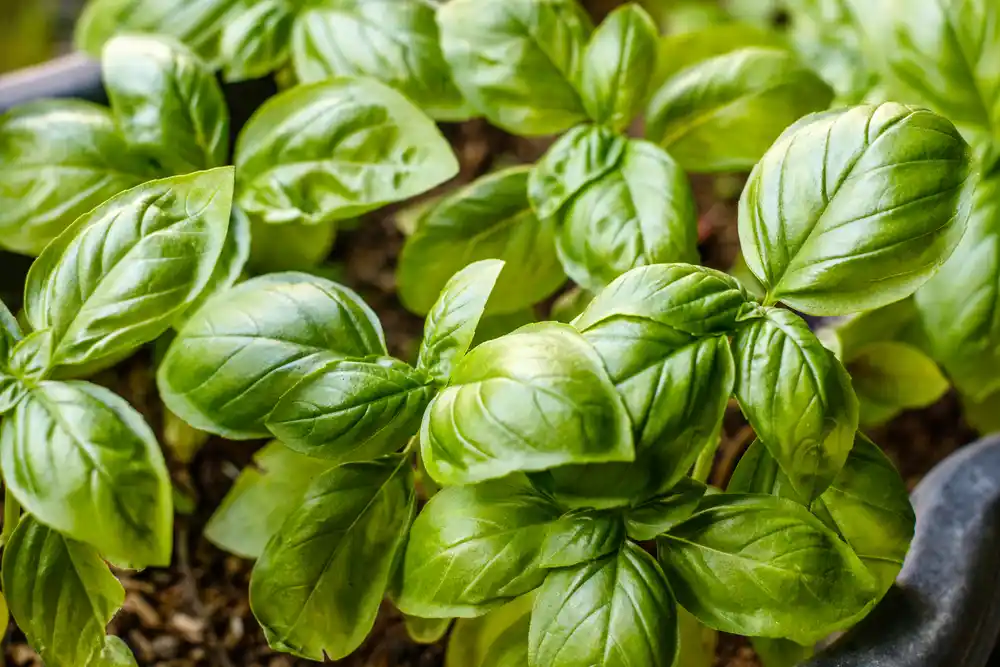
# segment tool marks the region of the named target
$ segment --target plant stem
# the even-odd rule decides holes
[[[714,444],[707,445],[698,456],[691,477],[697,481],[707,483],[714,464],[715,455],[721,441],[721,436],[715,439]]]

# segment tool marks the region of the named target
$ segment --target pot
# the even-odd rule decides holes
[[[985,667],[1000,630],[1000,436],[986,438],[960,450],[940,464],[922,481],[912,496],[917,516],[916,533],[908,557],[894,587],[869,616],[807,663],[806,667]],[[99,64],[85,56],[76,53],[45,64],[0,77],[0,114],[13,106],[41,98],[72,97],[105,103]],[[232,115],[231,132],[235,135],[259,104],[278,90],[271,78],[223,85]],[[15,266],[12,257],[0,252],[0,284],[6,283],[6,273]]]

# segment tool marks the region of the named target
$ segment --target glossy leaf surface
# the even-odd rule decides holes
[[[739,228],[741,244],[749,268],[766,287],[768,302],[782,301],[802,312],[819,315],[841,315],[887,305],[912,294],[946,261],[962,237],[967,213],[969,158],[966,144],[950,122],[932,112],[889,102],[812,115],[784,133],[753,170],[740,202]]]
[[[526,194],[530,168],[514,167],[481,178],[447,196],[423,216],[417,229],[407,240],[400,255],[397,277],[400,298],[408,309],[421,315],[429,312],[448,280],[468,264],[487,259],[502,259],[507,267],[498,280],[490,304],[490,313],[508,313],[533,305],[551,295],[566,279],[555,249],[553,226],[541,222],[532,211]]]
[[[541,560],[550,524],[561,516],[558,508],[515,477],[471,486],[446,487],[427,503],[413,524],[403,567],[401,592],[394,601],[403,612],[427,617],[470,617],[479,616],[539,586],[546,577]]]
[[[457,85],[471,105],[495,125],[515,134],[529,136],[554,134],[568,129],[586,118],[583,102],[573,83],[582,66],[583,56],[592,27],[589,18],[575,0],[457,0],[440,7],[438,14],[442,48]]]
[[[315,660],[339,659],[353,652],[372,628],[398,552],[403,546],[415,504],[410,464],[404,456],[394,456],[367,463],[352,463],[329,470],[314,481],[301,505],[295,509],[270,542],[255,566],[251,580],[251,606],[272,647]]]
[[[171,410],[196,428],[233,438],[248,439],[268,436],[264,421],[279,398],[310,373],[336,358],[386,354],[382,331],[375,313],[352,291],[325,279],[298,273],[282,273],[255,278],[209,300],[181,329],[158,370],[158,386],[163,400]]]
[[[511,334],[475,347],[456,367],[449,386],[436,396],[424,417],[420,436],[423,460],[433,478],[443,484],[470,483],[503,476],[517,470],[540,470],[566,464],[633,460],[634,450],[627,412],[593,347],[568,325],[545,323],[524,327]]]
[[[276,95],[259,108],[241,132],[236,147],[238,203],[249,213],[271,223],[303,222],[311,224],[343,220],[422,193],[456,175],[459,166],[451,148],[432,121],[400,93],[372,79],[341,79],[297,86]]]
[[[164,566],[170,562],[172,538],[172,516],[171,487],[166,465],[155,436],[139,414],[128,403],[107,389],[83,382],[43,382],[32,387],[27,396],[0,425],[0,460],[8,487],[28,513],[67,536],[95,546],[105,558],[135,567]]]

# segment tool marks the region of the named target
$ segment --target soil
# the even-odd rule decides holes
[[[249,607],[248,582],[252,563],[220,551],[201,536],[203,527],[239,473],[263,442],[233,442],[212,438],[187,465],[171,459],[171,472],[181,493],[192,501],[190,513],[177,516],[173,566],[165,569],[118,573],[126,590],[125,606],[112,622],[109,630],[125,639],[143,667],[294,667],[317,664],[270,651]],[[341,234],[330,262],[339,267],[344,282],[359,291],[381,318],[391,353],[406,360],[413,357],[423,320],[407,312],[395,297],[395,265],[403,240],[390,209],[368,217],[355,229]],[[882,445],[912,488],[929,469],[959,447],[976,439],[976,435],[962,420],[958,401],[950,394],[929,409],[908,412],[869,434]],[[738,175],[693,178],[692,183],[700,210],[699,231],[704,264],[727,270],[737,255],[736,203],[744,178]],[[461,172],[453,184],[471,181],[500,160],[535,161],[551,142],[513,138],[477,120],[444,128],[460,156]],[[351,657],[333,664],[349,667],[442,667],[442,645],[418,646],[409,639],[397,612],[386,604],[368,641]],[[162,424],[162,409],[157,398],[151,368],[151,352],[145,352],[97,379],[127,398],[153,424]],[[729,409],[711,481],[722,485],[754,435],[734,404]],[[715,667],[761,667],[746,639],[725,635],[720,638]],[[9,665],[40,667],[41,662],[12,625],[4,651]],[[616,0],[603,0],[594,14],[604,13]]]

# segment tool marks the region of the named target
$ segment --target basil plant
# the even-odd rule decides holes
[[[438,10],[441,46],[456,83],[472,107],[496,126],[523,137],[564,133],[534,167],[517,166],[485,176],[439,201],[421,215],[401,254],[398,279],[401,300],[413,313],[426,314],[450,276],[471,261],[501,257],[508,265],[490,308],[490,315],[518,313],[550,296],[569,278],[589,292],[599,291],[627,269],[664,262],[696,262],[698,237],[695,201],[685,172],[748,171],[785,127],[807,113],[826,108],[833,95],[828,86],[787,51],[755,47],[682,68],[656,88],[659,34],[655,23],[639,5],[626,4],[612,12],[596,30],[577,0],[452,0]],[[646,139],[630,138],[625,132],[644,111]]]
[[[272,647],[314,660],[344,658],[363,642],[386,595],[407,615],[412,632],[434,640],[454,618],[499,617],[479,665],[666,667],[675,664],[680,608],[710,628],[803,646],[857,623],[888,590],[900,568],[915,527],[905,485],[881,451],[859,432],[859,402],[845,368],[795,312],[834,316],[878,308],[908,298],[950,257],[964,232],[971,170],[967,144],[949,121],[929,111],[892,103],[813,114],[786,130],[752,172],[740,204],[739,232],[746,261],[764,293],[756,299],[732,276],[686,263],[659,263],[630,269],[601,290],[571,323],[532,323],[499,337],[477,342],[477,327],[511,265],[495,258],[472,262],[450,278],[428,314],[417,360],[412,365],[388,356],[379,320],[353,291],[322,278],[293,272],[262,276],[217,294],[186,321],[159,368],[158,385],[167,407],[199,429],[236,439],[275,438],[238,482],[208,527],[208,537],[225,548],[255,559],[250,603]],[[758,436],[723,493],[704,484],[730,396],[734,396]],[[418,486],[431,499],[417,512]]]
[[[212,67],[185,45],[165,36],[127,35],[111,38],[102,49],[102,70],[111,108],[77,100],[49,100],[25,104],[0,117],[0,248],[35,256],[80,216],[108,198],[148,180],[235,164],[236,178],[232,252],[246,262],[253,227],[252,268],[272,268],[276,262],[306,267],[325,259],[334,240],[337,223],[429,190],[455,175],[459,165],[449,145],[430,118],[399,92],[373,79],[361,77],[326,79],[289,88],[266,101],[238,134],[231,152],[229,111]]]
[[[227,287],[233,262],[227,252],[232,223],[233,168],[223,167],[149,182],[124,191],[80,216],[46,247],[31,267],[25,287],[23,325],[0,303],[0,466],[6,490],[3,531],[2,588],[10,613],[47,666],[94,667],[135,664],[123,642],[105,635],[105,627],[124,601],[124,590],[105,562],[131,569],[169,565],[172,548],[172,489],[165,461],[154,433],[135,409],[109,389],[82,380],[126,357],[178,324],[212,292]]]

